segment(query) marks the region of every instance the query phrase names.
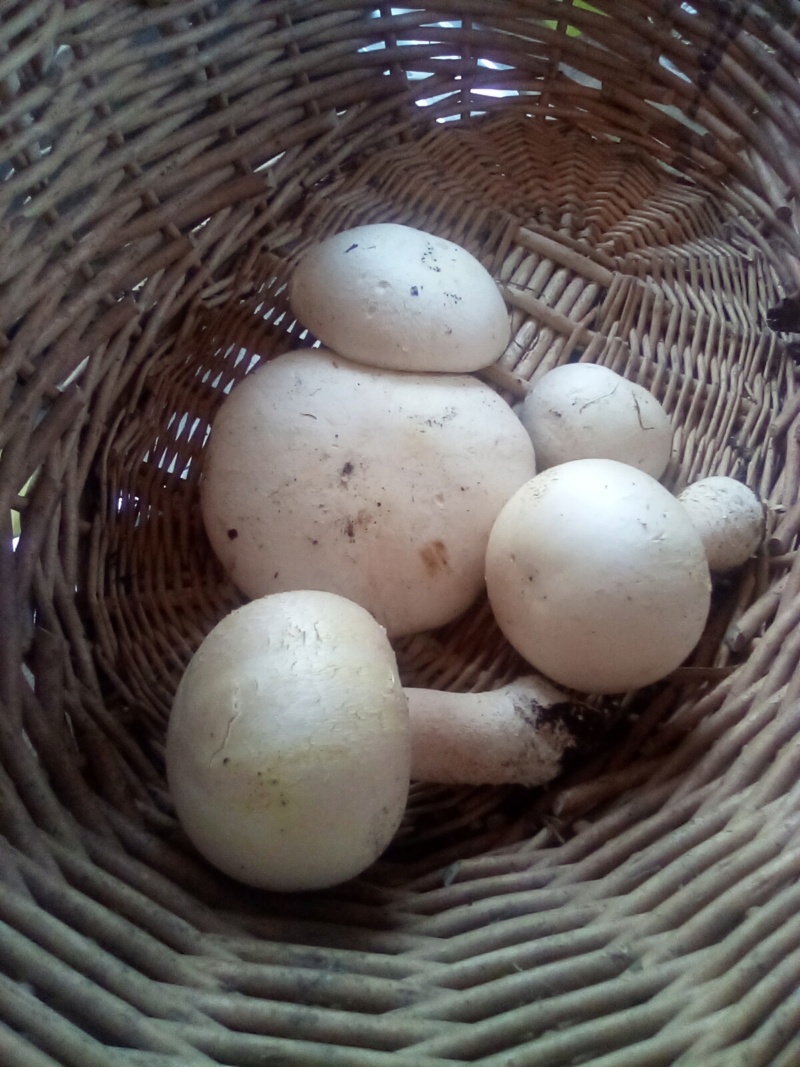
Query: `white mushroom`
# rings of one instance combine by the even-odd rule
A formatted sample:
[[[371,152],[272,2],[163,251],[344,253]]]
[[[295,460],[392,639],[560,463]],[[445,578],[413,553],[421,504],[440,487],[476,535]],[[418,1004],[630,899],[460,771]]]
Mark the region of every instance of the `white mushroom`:
[[[224,618],[207,636],[189,664],[175,696],[168,727],[166,758],[168,781],[178,817],[191,841],[208,860],[231,876],[251,885],[283,891],[322,888],[355,876],[378,857],[395,833],[406,804],[410,767],[410,732],[406,699],[400,685],[395,657],[383,630],[363,608],[331,593],[298,591],[255,600]]]
[[[205,456],[201,492],[202,513],[211,545],[234,582],[250,597],[297,588],[316,588],[336,592],[361,604],[394,636],[437,627],[459,616],[482,591],[485,550],[493,520],[513,492],[536,472],[533,446],[509,405],[488,386],[467,375],[407,374],[362,366],[316,348],[283,355],[255,371],[231,392],[216,415]]]
[[[497,621],[509,641],[532,666],[557,683],[588,693],[615,693],[637,688],[660,680],[680,665],[698,642],[709,611],[711,581],[702,542],[682,504],[649,474],[613,460],[586,459],[568,462],[540,473],[514,494],[498,516],[487,547],[486,576],[489,599]]]
[[[541,785],[560,774],[572,755],[583,752],[603,735],[612,713],[588,706],[560,692],[545,679],[529,676],[488,694],[462,694],[401,687],[395,657],[383,629],[363,608],[335,594],[301,589],[260,598],[230,613],[207,635],[190,662],[176,690],[167,730],[166,770],[175,811],[188,838],[208,861],[235,879],[252,886],[286,892],[329,887],[356,876],[383,853],[401,822],[411,778],[437,783]]]
[[[456,693],[418,688],[406,688],[412,735],[411,778],[422,781],[455,784],[518,784],[530,787],[547,783],[562,773],[571,756],[584,753],[602,737],[613,717],[613,709],[587,705],[562,692],[544,678],[530,674],[496,690],[480,693]]]
[[[504,351],[510,336],[510,317],[497,285],[483,265],[464,248],[452,242],[408,226],[391,223],[377,223],[345,230],[311,246],[300,260],[290,283],[290,304],[299,321],[326,346],[348,358],[374,366],[410,371],[470,372],[490,365]]]
[[[700,536],[706,552],[709,567],[713,572],[722,573],[732,570],[747,561],[757,550],[761,544],[765,533],[766,517],[764,505],[758,495],[740,481],[726,476],[711,476],[697,481],[686,487],[678,496]]]
[[[538,380],[520,406],[518,413],[533,442],[539,471],[572,460],[586,458],[606,458],[628,463],[659,479],[663,474],[671,456],[672,430],[668,415],[655,396],[642,386],[625,378],[603,365],[588,363],[573,363],[553,368]]]

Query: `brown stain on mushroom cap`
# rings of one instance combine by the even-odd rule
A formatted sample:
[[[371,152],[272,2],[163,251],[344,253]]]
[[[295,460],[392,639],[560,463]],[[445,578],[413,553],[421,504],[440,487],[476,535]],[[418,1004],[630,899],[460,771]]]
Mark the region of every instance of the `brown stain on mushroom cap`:
[[[420,556],[427,572],[431,577],[437,574],[448,567],[449,559],[446,545],[442,540],[434,540],[422,547],[419,551]]]

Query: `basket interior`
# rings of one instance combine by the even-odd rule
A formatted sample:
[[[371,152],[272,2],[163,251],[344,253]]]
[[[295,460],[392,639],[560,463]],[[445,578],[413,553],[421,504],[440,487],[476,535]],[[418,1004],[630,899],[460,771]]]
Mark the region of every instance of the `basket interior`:
[[[799,397],[795,364],[799,239],[795,230],[800,47],[792,4],[441,3],[436,10],[189,0],[172,4],[9,5],[3,198],[0,516],[5,524],[0,590],[1,684],[0,1046],[11,1065],[172,1063],[399,1064],[786,1064],[800,1060],[797,744]],[[372,220],[405,222],[465,245],[498,279],[512,314],[512,337],[503,357],[481,376],[513,403],[549,368],[568,361],[598,361],[651,389],[672,416],[676,446],[664,482],[674,491],[709,473],[736,476],[768,502],[768,538],[756,557],[716,584],[707,629],[687,663],[661,684],[612,700],[616,726],[562,777],[543,789],[413,786],[404,823],[386,854],[361,877],[332,891],[286,896],[245,889],[213,871],[189,847],[174,816],[162,769],[165,728],[177,681],[205,633],[243,598],[223,575],[205,539],[196,498],[210,423],[225,394],[258,363],[315,341],[293,318],[285,295],[295,261],[312,240]],[[395,643],[404,684],[467,692],[497,687],[525,670],[481,601],[449,627]]]

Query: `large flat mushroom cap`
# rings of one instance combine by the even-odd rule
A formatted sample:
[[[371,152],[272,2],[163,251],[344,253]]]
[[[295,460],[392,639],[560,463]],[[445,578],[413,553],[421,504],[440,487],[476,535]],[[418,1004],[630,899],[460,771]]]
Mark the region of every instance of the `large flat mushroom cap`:
[[[485,550],[492,524],[506,500],[536,472],[533,445],[510,406],[490,387],[467,375],[406,374],[357,365],[323,349],[287,353],[253,372],[229,395],[216,416],[207,448],[201,488],[202,513],[211,544],[233,581],[250,598],[301,587],[327,590],[352,599],[370,611],[392,636],[423,631],[450,622],[467,609],[483,589]]]

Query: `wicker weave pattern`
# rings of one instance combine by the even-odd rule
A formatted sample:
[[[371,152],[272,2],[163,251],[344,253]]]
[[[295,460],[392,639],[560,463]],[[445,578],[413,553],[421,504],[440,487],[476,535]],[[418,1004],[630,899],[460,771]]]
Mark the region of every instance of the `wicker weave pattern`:
[[[473,0],[414,10],[318,0],[82,0],[0,3],[1,170],[0,379],[0,1063],[14,1067],[171,1067],[207,1064],[354,1067],[441,1065],[643,1067],[795,1067],[800,1061],[800,672],[800,442],[794,335],[769,328],[769,312],[800,288],[797,198],[800,191],[800,6],[793,0],[768,3],[526,0]],[[572,358],[603,362],[654,390],[678,426],[670,488],[709,473],[734,473],[763,494],[772,508],[766,550],[718,589],[706,634],[688,664],[662,685],[620,701],[611,741],[549,790],[413,788],[405,823],[386,856],[360,879],[333,892],[288,898],[246,891],[215,874],[184,844],[165,790],[161,749],[171,697],[183,666],[211,625],[240,598],[218,570],[203,537],[195,500],[207,427],[226,389],[259,361],[309,341],[287,311],[285,284],[306,243],[346,225],[391,217],[458,240],[480,256],[502,285],[512,312],[513,341],[487,379],[512,400],[549,367]],[[481,602],[459,624],[397,645],[406,682],[465,691],[499,685],[522,669]]]

